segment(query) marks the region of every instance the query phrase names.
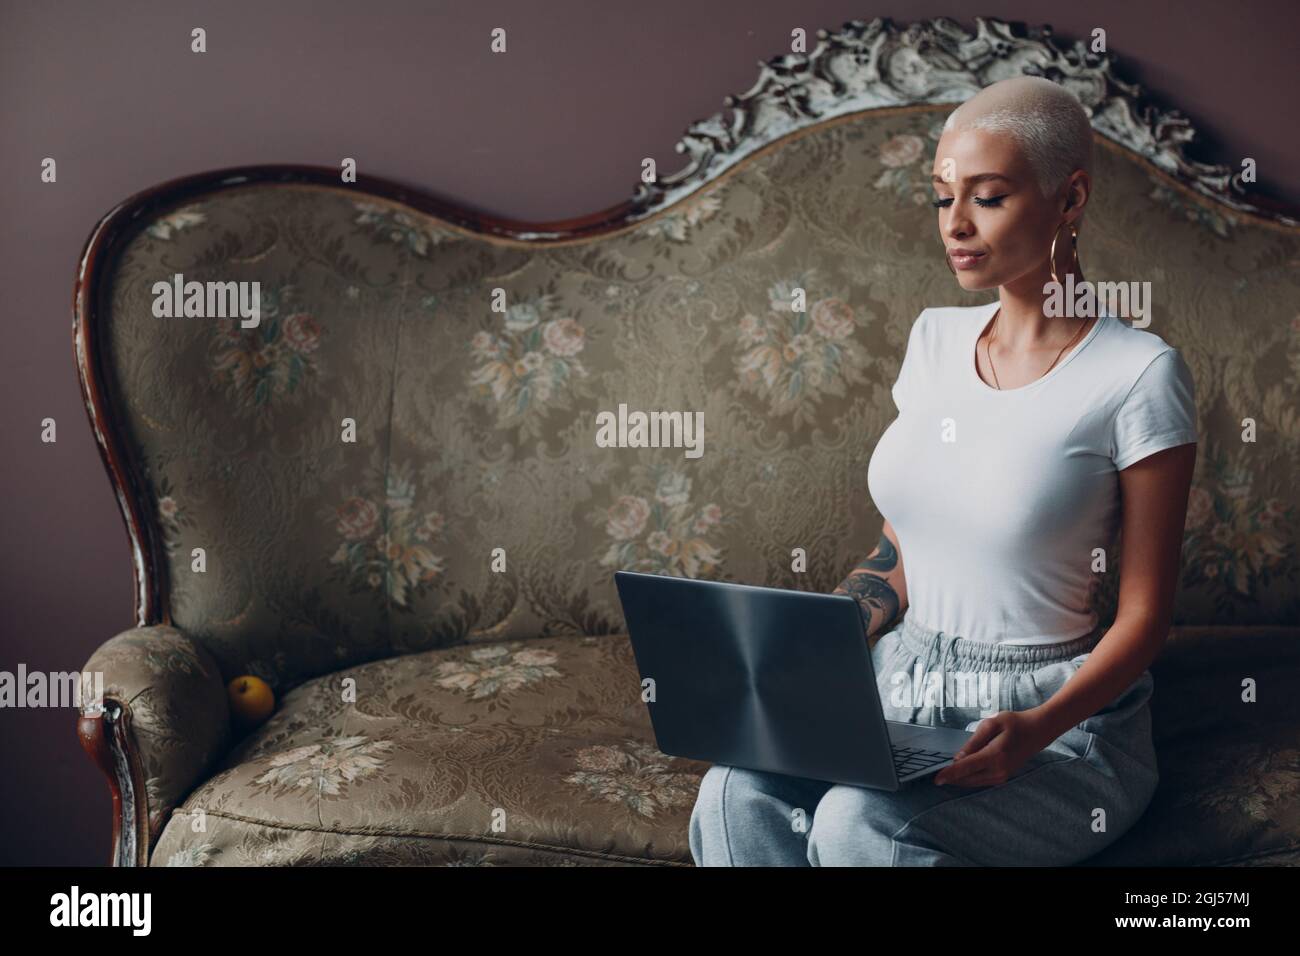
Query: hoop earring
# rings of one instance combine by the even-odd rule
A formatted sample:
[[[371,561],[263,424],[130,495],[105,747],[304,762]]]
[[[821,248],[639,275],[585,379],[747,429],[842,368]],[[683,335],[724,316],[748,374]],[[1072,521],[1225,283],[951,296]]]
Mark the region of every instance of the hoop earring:
[[[1059,285],[1063,284],[1055,271],[1055,249],[1060,230],[1059,224],[1054,234],[1049,254],[1049,266],[1053,280]],[[1069,271],[1073,273],[1078,271],[1077,228],[1071,223],[1069,227],[1071,232],[1072,250],[1072,263]],[[1067,225],[1064,221],[1061,225]]]

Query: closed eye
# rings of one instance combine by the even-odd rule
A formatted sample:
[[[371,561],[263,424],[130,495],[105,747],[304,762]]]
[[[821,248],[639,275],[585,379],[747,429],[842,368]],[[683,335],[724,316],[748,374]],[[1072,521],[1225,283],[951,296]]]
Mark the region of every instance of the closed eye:
[[[1005,193],[1003,195],[989,198],[975,197],[974,201],[977,205],[985,208],[998,206],[1005,197]],[[951,197],[931,201],[934,208],[946,208],[953,201]]]

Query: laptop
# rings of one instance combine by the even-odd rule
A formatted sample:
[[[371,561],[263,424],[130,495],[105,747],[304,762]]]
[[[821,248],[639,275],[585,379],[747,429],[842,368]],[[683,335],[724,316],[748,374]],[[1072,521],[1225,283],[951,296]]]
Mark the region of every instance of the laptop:
[[[968,731],[885,719],[859,604],[850,595],[809,592],[619,570],[614,575],[643,688],[653,687],[653,699],[647,702],[658,749],[669,755],[832,782],[892,791],[952,764],[952,755],[974,734]]]

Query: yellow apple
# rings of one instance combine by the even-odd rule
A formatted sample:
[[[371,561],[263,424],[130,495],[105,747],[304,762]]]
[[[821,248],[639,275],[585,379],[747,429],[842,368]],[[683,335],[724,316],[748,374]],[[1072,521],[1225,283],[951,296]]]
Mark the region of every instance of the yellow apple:
[[[275,705],[274,693],[268,684],[260,678],[250,675],[242,675],[231,680],[227,686],[232,718],[241,729],[250,729],[264,722],[273,712]]]

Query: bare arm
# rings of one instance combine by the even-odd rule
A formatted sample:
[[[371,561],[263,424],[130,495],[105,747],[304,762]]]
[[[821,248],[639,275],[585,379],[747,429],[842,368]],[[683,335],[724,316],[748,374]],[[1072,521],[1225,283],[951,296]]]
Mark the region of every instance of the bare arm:
[[[864,559],[832,593],[849,595],[855,598],[861,606],[869,646],[874,645],[873,635],[887,631],[907,608],[907,598],[903,563],[894,528],[885,520],[878,544],[868,557]]]

